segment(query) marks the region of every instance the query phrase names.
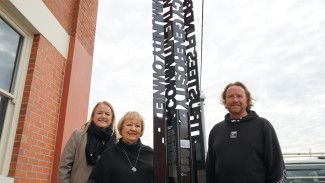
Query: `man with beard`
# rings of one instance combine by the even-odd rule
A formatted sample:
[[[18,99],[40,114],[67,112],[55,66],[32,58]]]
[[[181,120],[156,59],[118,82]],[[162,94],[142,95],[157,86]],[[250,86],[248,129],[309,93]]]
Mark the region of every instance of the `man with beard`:
[[[271,183],[286,182],[286,173],[282,154],[275,130],[268,120],[258,116],[256,112],[250,109],[253,105],[251,94],[247,88],[243,83],[237,81],[226,86],[221,96],[221,101],[229,113],[225,115],[225,119],[214,126],[209,135],[207,159],[206,160],[206,173],[207,183]]]

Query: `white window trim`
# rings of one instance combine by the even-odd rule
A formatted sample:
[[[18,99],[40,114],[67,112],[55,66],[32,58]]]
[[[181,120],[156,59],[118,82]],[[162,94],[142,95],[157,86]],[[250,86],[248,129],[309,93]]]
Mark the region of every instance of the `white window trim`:
[[[49,41],[50,41],[55,48],[61,53],[64,58],[67,58],[69,46],[70,36],[61,25],[56,18],[46,6],[42,0],[28,0],[30,1],[22,0],[9,0],[15,8],[21,12],[27,20],[29,22]]]
[[[14,93],[6,93],[10,99],[8,103],[6,114],[4,121],[0,142],[0,154],[5,156],[0,156],[0,182],[11,183],[15,179],[8,177],[10,165],[11,158],[16,132],[20,110],[23,94],[24,87],[27,74],[28,65],[34,36],[33,35],[33,30],[32,33],[30,27],[23,28],[19,21],[15,21],[14,16],[7,11],[10,11],[4,7],[6,6],[0,6],[0,13],[3,18],[18,32],[24,37],[24,40],[21,49],[19,64],[17,68],[17,72],[14,89],[15,87]]]
[[[1,96],[4,96],[12,100],[14,100],[15,97],[11,94],[4,90],[0,88],[0,92]]]
[[[13,17],[17,25],[26,31],[30,34],[42,34],[61,54],[67,60],[69,48],[70,36],[56,18],[47,7],[42,0],[0,0],[0,9],[9,14]]]

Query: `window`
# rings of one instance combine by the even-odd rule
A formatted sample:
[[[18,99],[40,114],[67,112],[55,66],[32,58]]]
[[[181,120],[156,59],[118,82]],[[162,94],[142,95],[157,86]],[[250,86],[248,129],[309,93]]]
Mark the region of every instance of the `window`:
[[[301,165],[301,168],[306,168],[304,169],[299,169],[300,167],[296,169],[288,169],[287,172],[287,178],[289,183],[292,182],[325,182],[324,167],[322,168],[321,166],[319,167],[309,169],[307,169],[311,167],[305,166],[307,167],[302,167],[305,165]]]
[[[16,73],[19,63],[19,56],[23,39],[23,37],[10,26],[0,17],[0,139],[1,137],[2,131],[6,113],[8,103],[10,100],[14,100],[13,92],[14,90],[14,85]]]
[[[316,182],[318,183],[325,182],[325,160],[323,159],[304,159],[302,160],[293,160],[290,162],[286,161],[287,177],[287,181],[288,183],[299,182]]]
[[[32,46],[33,37],[35,30],[23,17],[14,9],[11,9],[15,7],[9,5],[8,1],[0,1],[0,155],[6,154],[4,156],[0,156],[0,183],[4,180],[11,179],[7,177],[9,170],[11,158],[20,110],[23,93],[27,72],[30,54]]]

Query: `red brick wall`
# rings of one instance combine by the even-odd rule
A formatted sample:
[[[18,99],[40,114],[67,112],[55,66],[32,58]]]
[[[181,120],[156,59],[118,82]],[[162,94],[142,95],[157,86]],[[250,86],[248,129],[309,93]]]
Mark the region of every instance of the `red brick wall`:
[[[53,158],[55,147],[57,131],[57,125],[59,120],[61,99],[63,88],[66,61],[58,51],[42,36],[36,35],[34,38],[28,69],[18,124],[15,140],[11,163],[9,172],[9,176],[15,177],[15,182],[49,182],[51,174]]]
[[[91,55],[93,55],[94,44],[96,28],[97,13],[98,7],[98,1],[96,0],[88,1],[90,0],[80,0],[79,11],[78,15],[79,17],[77,22],[76,33],[76,38],[80,41],[83,46],[88,52]]]
[[[57,19],[67,32],[71,35],[73,33],[71,32],[75,30],[76,19],[77,20],[79,1],[81,0],[43,0],[43,1],[52,13]],[[88,1],[91,2],[92,2],[92,0]]]
[[[50,0],[42,0],[47,5],[50,10],[57,18],[60,23],[71,36],[75,36],[81,43],[86,50],[92,55],[93,55],[94,44],[96,28],[97,13],[98,7],[98,0],[54,0],[56,1]]]
[[[73,131],[80,128],[87,120],[87,116],[89,95],[91,75],[92,65],[92,56],[84,48],[77,39],[75,39],[72,37],[70,41],[70,50],[68,59],[67,63],[66,72],[62,102],[60,116],[60,120],[58,130],[57,140],[53,164],[52,177],[51,182],[57,182],[57,174],[59,161],[62,149],[63,149],[68,139]]]

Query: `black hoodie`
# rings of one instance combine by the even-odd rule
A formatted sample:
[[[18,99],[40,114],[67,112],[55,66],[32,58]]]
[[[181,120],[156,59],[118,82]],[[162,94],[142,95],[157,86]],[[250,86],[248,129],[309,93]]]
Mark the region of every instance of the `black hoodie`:
[[[285,170],[283,158],[278,140],[274,129],[270,123],[265,119],[260,117],[253,111],[248,111],[248,115],[235,122],[231,122],[229,113],[225,116],[225,120],[215,125],[211,131],[209,136],[207,160],[206,164],[207,178],[207,183],[268,183],[285,182]]]

